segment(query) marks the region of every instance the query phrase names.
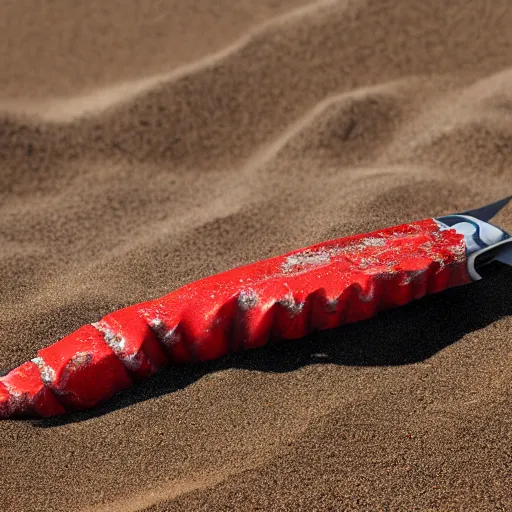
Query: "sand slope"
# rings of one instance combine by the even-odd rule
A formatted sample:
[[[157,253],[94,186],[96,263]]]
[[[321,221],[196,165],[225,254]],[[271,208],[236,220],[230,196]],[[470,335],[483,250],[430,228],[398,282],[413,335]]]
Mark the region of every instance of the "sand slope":
[[[1,5],[0,44],[3,66],[0,95],[0,369],[8,369],[33,356],[37,349],[119,307],[159,296],[193,279],[329,238],[478,206],[512,193],[512,11],[508,1],[332,1],[144,2],[44,3],[11,0]],[[9,510],[512,510],[512,389],[512,269],[497,267],[487,281],[429,298],[360,324],[196,367],[167,370],[96,411],[45,422],[0,422],[0,502]],[[512,230],[512,207],[495,219],[501,226]]]

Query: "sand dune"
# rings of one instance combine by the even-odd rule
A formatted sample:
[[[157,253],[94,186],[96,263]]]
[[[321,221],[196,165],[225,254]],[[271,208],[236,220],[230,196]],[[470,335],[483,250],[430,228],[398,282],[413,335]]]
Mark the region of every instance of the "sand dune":
[[[195,279],[322,240],[478,206],[512,193],[512,12],[507,1],[404,1],[350,0],[266,2],[103,2],[72,3],[59,0],[51,3],[5,2],[0,20],[0,46],[4,67],[0,88],[0,370],[6,370],[35,355],[36,350],[115,309],[162,295]],[[5,421],[0,424],[0,452],[3,463],[0,498],[5,510],[512,510],[510,491],[511,446],[512,271],[496,266],[485,281],[423,300],[370,321],[195,367],[170,369],[90,413],[39,422]],[[512,208],[505,209],[494,221],[512,230]]]
[[[65,122],[87,114],[100,112],[108,108],[134,99],[141,94],[163,83],[174,81],[191,74],[199,70],[214,67],[216,63],[236,53],[249,44],[251,40],[268,31],[280,27],[285,23],[299,19],[310,14],[320,8],[334,4],[334,0],[322,0],[309,4],[303,5],[280,16],[272,17],[251,29],[232,44],[221,48],[218,52],[209,53],[197,60],[177,67],[174,70],[141,78],[137,78],[113,85],[97,87],[85,94],[74,95],[67,98],[56,98],[41,100],[36,103],[18,102],[6,102],[2,107],[4,111],[20,111],[27,114],[39,117],[48,122]],[[191,48],[180,44],[178,49]],[[166,67],[172,67],[167,58]],[[223,16],[230,13],[223,12]]]

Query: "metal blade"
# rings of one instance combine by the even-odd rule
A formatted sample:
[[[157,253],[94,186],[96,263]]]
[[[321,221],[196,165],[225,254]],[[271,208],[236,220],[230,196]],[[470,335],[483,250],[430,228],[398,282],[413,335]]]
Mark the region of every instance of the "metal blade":
[[[512,200],[512,195],[509,196],[494,203],[481,207],[477,209],[471,210],[465,212],[461,212],[460,215],[467,215],[483,221],[487,222],[491,219]]]

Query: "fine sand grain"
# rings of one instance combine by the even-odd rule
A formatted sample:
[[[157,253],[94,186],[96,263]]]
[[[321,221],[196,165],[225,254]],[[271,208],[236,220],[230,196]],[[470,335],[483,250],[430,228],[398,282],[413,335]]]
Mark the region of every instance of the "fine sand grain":
[[[512,193],[512,7],[509,0],[421,0],[227,1],[53,1],[3,0],[0,10],[0,371],[35,356],[36,350],[117,308],[156,297],[203,276],[331,238],[478,206]],[[496,266],[485,281],[431,297],[363,323],[203,365],[166,371],[94,411],[45,421],[4,421],[0,423],[0,509],[5,511],[364,510],[512,511],[512,269]],[[495,219],[503,228],[512,229],[511,206]]]

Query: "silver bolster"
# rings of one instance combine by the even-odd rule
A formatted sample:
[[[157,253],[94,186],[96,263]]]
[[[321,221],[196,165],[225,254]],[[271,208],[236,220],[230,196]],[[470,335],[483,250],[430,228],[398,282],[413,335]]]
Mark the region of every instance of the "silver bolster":
[[[483,254],[487,252],[491,260],[497,260],[507,264],[512,265],[512,237],[505,231],[495,226],[474,217],[467,215],[450,215],[434,219],[442,229],[453,229],[460,234],[464,236],[466,247],[467,269],[470,276],[474,281],[482,279],[475,267],[476,259]]]

